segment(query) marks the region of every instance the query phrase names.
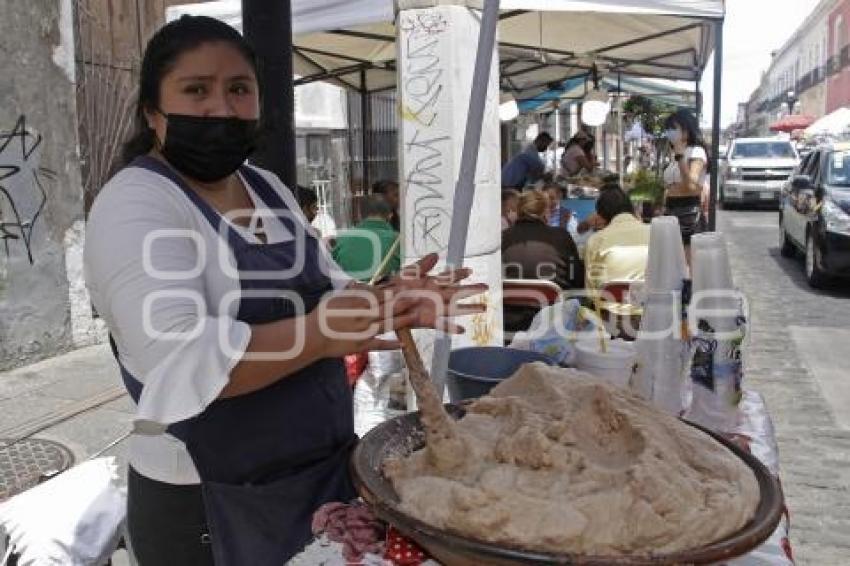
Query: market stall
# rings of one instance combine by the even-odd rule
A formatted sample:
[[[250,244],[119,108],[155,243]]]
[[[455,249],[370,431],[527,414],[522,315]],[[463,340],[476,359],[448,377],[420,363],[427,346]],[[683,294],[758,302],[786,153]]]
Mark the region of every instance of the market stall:
[[[614,442],[623,441],[623,453],[643,457],[648,453],[659,455],[640,442],[614,433],[626,429],[613,407],[637,407],[631,415],[668,437],[667,428],[675,428],[716,456],[717,466],[735,466],[748,489],[741,489],[741,509],[734,486],[722,488],[723,508],[735,511],[736,524],[723,526],[721,535],[705,536],[676,531],[686,526],[675,521],[665,534],[683,554],[666,555],[667,563],[691,562],[682,558],[695,551],[700,563],[725,562],[769,541],[742,559],[787,565],[782,549],[781,498],[772,453],[756,449],[774,445],[762,405],[741,386],[742,329],[746,321],[723,295],[716,306],[727,308],[705,316],[688,334],[658,341],[638,339],[636,347],[625,346],[598,331],[585,343],[574,339],[576,325],[561,336],[563,342],[544,346],[576,350],[575,360],[562,362],[594,375],[579,374],[573,369],[533,368],[546,379],[536,382],[567,394],[579,392],[593,402],[569,405],[569,429],[583,433],[565,444],[580,445],[593,452],[596,431]],[[723,2],[692,1],[621,2],[505,2],[501,13],[499,48],[499,84],[509,94],[534,98],[564,80],[587,74],[592,68],[615,69],[617,73],[697,80],[713,47],[721,50]],[[430,394],[421,412],[380,423],[365,436],[353,459],[357,480],[368,506],[340,502],[319,510],[314,519],[314,530],[319,537],[295,562],[308,563],[339,560],[341,551],[347,560],[380,560],[382,556],[399,564],[414,564],[426,559],[424,551],[409,544],[412,538],[434,555],[453,556],[442,552],[453,542],[469,557],[498,556],[512,564],[526,561],[534,550],[486,538],[479,529],[475,535],[438,527],[427,528],[428,517],[412,521],[394,503],[388,476],[405,479],[403,468],[387,471],[385,460],[362,459],[390,444],[400,451],[396,456],[410,459],[414,450],[432,450],[436,461],[467,468],[474,464],[451,423],[464,411],[452,408],[452,420],[440,409],[439,398],[427,387],[412,342],[403,340],[408,376],[420,400]],[[309,16],[296,39],[301,65],[314,66],[314,74],[301,80],[331,80],[367,91],[392,87],[398,74],[410,73],[394,57],[423,47],[408,43],[395,50],[396,36],[419,39],[446,32],[447,22],[438,18],[401,19],[401,29],[394,28],[390,2],[358,2],[356,13],[335,2],[313,3],[309,9],[306,2],[294,11],[296,18]],[[695,250],[694,270],[689,278],[677,222],[673,218],[654,224],[642,326],[662,326],[671,314],[670,328],[680,327],[682,309],[693,309],[685,289],[728,291],[733,290],[724,243],[715,233],[705,236],[703,257]],[[464,150],[454,177],[442,183],[456,185],[447,246],[450,266],[463,260],[467,224],[457,219],[470,216],[475,165],[480,129],[481,115],[493,97],[487,93],[488,41],[480,40],[474,70],[466,66],[468,77],[475,74],[466,130],[453,149]],[[534,471],[548,467],[545,455],[534,448],[560,442],[558,435],[527,436],[531,451],[517,452],[511,463]],[[717,476],[699,476],[707,469],[701,449],[688,453],[702,464],[687,467],[690,486],[712,485]],[[532,535],[536,563],[550,562],[556,551],[539,550],[548,543],[540,529],[520,529],[525,536]],[[711,498],[696,502],[686,488],[675,512],[711,512]],[[596,563],[606,563],[605,548],[626,557],[632,548],[617,549],[617,537],[600,540],[596,531],[589,533],[603,551]],[[656,562],[651,539],[642,541],[633,563]],[[603,458],[597,463],[614,475],[628,476],[628,466]],[[704,437],[675,418],[684,414],[714,433]],[[749,452],[733,446],[735,434],[749,436]],[[481,37],[495,31],[486,9]],[[583,551],[557,549],[557,556],[580,558]],[[525,395],[534,400],[534,374],[525,383]],[[370,510],[394,525],[387,534]],[[476,509],[475,497],[459,503],[467,513]],[[411,121],[428,127],[436,118],[436,111],[423,123],[417,113]],[[607,506],[597,501],[594,521],[605,515]],[[477,23],[458,18],[451,22],[474,30]],[[673,449],[680,463],[689,460],[680,446]],[[427,95],[434,81],[420,76],[421,83]],[[371,479],[382,483],[382,495],[368,486]],[[433,3],[402,2],[406,10]],[[499,401],[485,398],[481,406],[500,407]],[[664,499],[664,490],[656,486],[652,500]],[[675,542],[680,533],[694,539],[687,543]],[[581,428],[585,422],[600,424],[599,430]],[[500,509],[509,524],[512,506]],[[537,428],[548,419],[540,415],[532,420]],[[742,461],[753,470],[753,478],[742,471]],[[416,489],[420,497],[441,492]],[[439,56],[428,53],[434,67],[438,67]],[[722,523],[725,515],[715,513],[711,520]],[[756,421],[764,425],[757,431],[747,427]],[[446,34],[442,36],[462,43],[463,38]],[[455,116],[467,108],[455,103]],[[492,380],[492,368],[479,377]],[[759,452],[763,464],[747,454]],[[567,406],[554,405],[547,411],[560,411]],[[719,89],[720,67],[716,66],[716,84]],[[581,474],[586,468],[580,464],[572,471]],[[332,14],[321,14],[327,8],[339,8]],[[635,515],[632,522],[641,523],[644,516]],[[477,356],[483,363],[496,357]],[[694,532],[703,532],[705,525],[699,523]],[[443,557],[444,564],[462,563]],[[538,398],[544,407],[553,400]],[[533,338],[525,346],[535,350]],[[552,481],[542,483],[544,493]],[[499,449],[484,455],[491,459]],[[715,126],[720,114],[715,108]],[[520,434],[517,447],[525,442]]]
[[[506,0],[501,2],[498,31],[499,85],[502,92],[518,101],[534,98],[561,86],[565,81],[578,78],[584,83],[595,66],[604,76],[640,77],[699,82],[713,53],[722,61],[722,28],[724,5],[722,0],[581,0]],[[363,93],[395,89],[398,81],[396,3],[390,0],[361,0],[353,3],[336,0],[292,0],[293,68],[297,76],[296,85],[325,81]],[[184,13],[211,15],[241,29],[241,4],[239,0],[219,1],[168,7],[168,19]],[[714,65],[714,132],[720,132],[721,65]],[[713,228],[717,181],[712,178],[711,223]],[[713,135],[712,160],[717,158],[720,135]],[[405,3],[409,8],[435,5],[426,1]],[[368,107],[360,114],[368,116]]]

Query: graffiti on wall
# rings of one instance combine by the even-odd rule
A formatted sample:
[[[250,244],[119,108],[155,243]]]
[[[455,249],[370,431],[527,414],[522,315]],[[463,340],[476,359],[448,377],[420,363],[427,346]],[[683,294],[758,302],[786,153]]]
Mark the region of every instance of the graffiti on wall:
[[[439,12],[424,10],[403,14],[400,23],[403,38],[402,57],[401,111],[404,139],[402,144],[406,209],[408,221],[407,231],[415,254],[420,256],[428,253],[444,251],[448,244],[447,238],[451,215],[445,187],[451,180],[452,171],[446,155],[450,148],[450,131],[453,125],[446,123],[448,116],[440,111],[444,104],[446,64],[443,60],[440,47],[441,37],[449,28],[447,21]]]
[[[25,254],[30,264],[34,261],[32,245],[33,232],[44,211],[47,201],[47,192],[44,186],[56,177],[54,172],[40,166],[40,154],[42,143],[42,137],[38,132],[27,128],[25,116],[20,116],[11,130],[0,132],[0,241],[7,256],[11,255],[17,248]]]

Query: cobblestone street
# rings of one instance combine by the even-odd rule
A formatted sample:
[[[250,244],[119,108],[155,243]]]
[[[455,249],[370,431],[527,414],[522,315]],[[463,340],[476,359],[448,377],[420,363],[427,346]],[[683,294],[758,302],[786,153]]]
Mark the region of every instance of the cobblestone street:
[[[838,284],[828,291],[813,291],[805,282],[801,260],[780,258],[778,247],[778,214],[773,211],[721,211],[717,229],[727,234],[736,283],[749,299],[751,311],[751,341],[746,362],[745,386],[760,391],[765,397],[777,430],[783,483],[792,520],[792,540],[798,564],[828,566],[850,565],[850,379],[846,374],[848,350],[850,346],[850,283]]]

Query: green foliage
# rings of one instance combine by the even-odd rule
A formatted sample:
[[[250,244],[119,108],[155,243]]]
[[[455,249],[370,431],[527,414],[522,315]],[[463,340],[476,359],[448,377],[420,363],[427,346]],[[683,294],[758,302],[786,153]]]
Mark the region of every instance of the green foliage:
[[[652,135],[660,135],[663,131],[663,125],[664,121],[669,115],[675,111],[675,107],[670,105],[657,102],[649,98],[642,96],[633,96],[625,103],[623,107],[626,117],[632,121],[639,121],[646,132]]]
[[[649,201],[656,205],[662,204],[664,195],[664,186],[662,180],[650,170],[640,170],[633,176],[633,189],[628,193],[633,202],[645,201]]]

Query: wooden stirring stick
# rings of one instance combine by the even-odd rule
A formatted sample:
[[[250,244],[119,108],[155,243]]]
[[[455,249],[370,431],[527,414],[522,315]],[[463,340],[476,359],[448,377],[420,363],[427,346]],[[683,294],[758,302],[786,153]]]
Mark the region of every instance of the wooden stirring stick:
[[[415,392],[420,411],[420,418],[425,433],[427,454],[430,461],[438,470],[449,472],[462,468],[470,453],[462,436],[457,433],[454,420],[448,415],[425,368],[411,333],[410,329],[398,329],[396,333],[402,345],[402,350],[409,372],[409,380]]]
[[[402,350],[408,370],[410,382],[416,395],[427,436],[436,435],[442,438],[448,438],[454,436],[453,421],[446,412],[434,386],[428,374],[420,355],[410,329],[401,329],[396,331],[402,346]]]
[[[414,390],[420,410],[420,416],[426,437],[426,447],[433,463],[440,469],[449,470],[456,468],[462,464],[467,454],[463,441],[456,433],[453,419],[447,414],[424,365],[410,329],[398,329],[396,333],[401,343],[401,348],[408,369],[409,381]],[[398,237],[369,282],[371,286],[382,278],[388,266],[390,258],[401,244]]]

